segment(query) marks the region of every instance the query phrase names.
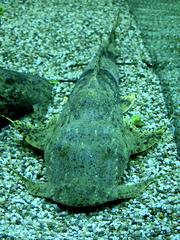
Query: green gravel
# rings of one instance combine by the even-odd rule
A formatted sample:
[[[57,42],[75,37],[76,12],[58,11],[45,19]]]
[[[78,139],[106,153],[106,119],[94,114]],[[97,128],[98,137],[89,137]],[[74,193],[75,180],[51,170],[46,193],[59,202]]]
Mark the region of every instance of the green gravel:
[[[164,178],[159,179],[156,183],[151,184],[138,198],[105,206],[89,213],[73,212],[50,201],[30,195],[16,176],[4,166],[7,165],[31,179],[43,179],[44,163],[42,157],[35,154],[33,150],[23,145],[21,137],[16,130],[11,127],[4,129],[0,132],[0,239],[41,239],[45,240],[96,239],[128,240],[135,239],[166,239],[175,240],[179,239],[178,230],[179,232],[178,220],[180,207],[178,195],[179,191],[178,186],[179,162],[177,158],[177,151],[164,102],[158,78],[141,60],[149,60],[149,55],[143,44],[139,31],[129,13],[126,5],[121,1],[113,5],[111,0],[103,1],[74,0],[30,1],[4,1],[4,12],[0,22],[0,65],[11,70],[36,73],[48,79],[74,79],[81,74],[83,66],[73,67],[69,66],[76,63],[87,63],[96,51],[101,41],[101,37],[106,38],[108,33],[111,29],[113,19],[118,9],[121,11],[122,19],[118,32],[117,49],[119,62],[136,62],[136,65],[119,66],[120,76],[122,80],[121,85],[122,95],[135,92],[137,96],[133,109],[126,115],[130,118],[133,114],[140,115],[145,123],[144,129],[153,129],[163,126],[169,126],[161,142],[154,148],[132,160],[129,167],[125,173],[124,182],[136,182],[155,174],[164,174]],[[54,115],[61,111],[73,87],[73,83],[59,83],[53,88],[54,103],[50,106],[46,116],[47,121]]]

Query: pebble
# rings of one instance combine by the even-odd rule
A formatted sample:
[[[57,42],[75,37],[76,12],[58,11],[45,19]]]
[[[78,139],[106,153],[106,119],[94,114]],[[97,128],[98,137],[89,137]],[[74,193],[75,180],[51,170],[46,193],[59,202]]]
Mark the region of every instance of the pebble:
[[[12,127],[0,131],[0,164],[3,170],[0,174],[0,187],[2,193],[0,199],[0,239],[22,239],[65,240],[78,239],[116,240],[123,239],[127,240],[136,239],[162,239],[179,240],[178,230],[178,214],[180,207],[178,200],[178,163],[176,148],[171,131],[166,132],[160,144],[131,162],[124,179],[128,182],[137,182],[152,174],[158,174],[161,170],[165,176],[164,180],[160,179],[145,190],[143,194],[135,199],[128,200],[111,207],[106,207],[90,213],[73,213],[52,202],[30,195],[15,175],[3,165],[7,164],[25,176],[35,179],[38,172],[42,171],[42,161],[30,150],[22,148],[22,139]],[[82,72],[83,67],[76,69],[71,69],[69,65],[80,62],[88,63],[100,43],[100,36],[110,31],[115,13],[120,8],[123,14],[119,36],[121,46],[116,48],[122,53],[121,60],[126,58],[126,62],[139,61],[138,67],[120,66],[119,69],[122,74],[121,88],[124,96],[128,93],[137,93],[137,98],[134,106],[128,116],[141,114],[145,124],[144,129],[154,129],[160,125],[169,124],[158,78],[154,74],[150,69],[145,69],[141,63],[142,58],[150,58],[145,48],[134,21],[130,16],[126,4],[120,1],[114,7],[110,1],[86,1],[82,0],[68,1],[63,0],[42,1],[17,1],[3,1],[5,12],[0,21],[2,36],[0,39],[0,66],[14,70],[36,73],[50,79],[73,79]],[[46,116],[47,120],[62,110],[73,88],[74,83],[58,83],[53,90],[54,102],[49,108]],[[173,173],[173,177],[166,176]]]

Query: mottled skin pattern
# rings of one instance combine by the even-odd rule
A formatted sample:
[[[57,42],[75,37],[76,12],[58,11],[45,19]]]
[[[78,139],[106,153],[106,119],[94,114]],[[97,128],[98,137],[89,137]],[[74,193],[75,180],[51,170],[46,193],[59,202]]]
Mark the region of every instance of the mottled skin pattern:
[[[129,160],[130,156],[134,153],[140,152],[145,150],[157,142],[157,132],[146,134],[142,136],[123,120],[123,111],[124,101],[121,97],[121,91],[119,87],[120,80],[118,74],[118,69],[115,63],[114,47],[115,29],[119,21],[117,17],[115,24],[107,42],[99,50],[97,54],[84,71],[81,77],[77,82],[69,99],[58,119],[42,131],[33,131],[34,137],[29,131],[29,138],[25,139],[34,146],[44,150],[46,165],[46,170],[47,182],[43,183],[37,182],[35,183],[23,177],[23,180],[30,191],[34,195],[48,198],[60,203],[70,206],[78,207],[93,206],[119,199],[135,197],[140,192],[152,181],[152,179],[137,184],[127,185],[120,184],[122,176]]]
[[[61,117],[62,123],[57,126],[54,131],[50,142],[45,150],[45,157],[47,165],[47,173],[48,179],[52,186],[56,186],[58,192],[54,195],[53,199],[57,202],[60,195],[62,203],[69,205],[94,205],[102,203],[106,201],[112,200],[112,189],[117,186],[123,173],[132,152],[135,147],[135,140],[131,132],[124,126],[120,104],[119,89],[102,73],[95,76],[92,74],[87,79],[83,79],[77,84]]]

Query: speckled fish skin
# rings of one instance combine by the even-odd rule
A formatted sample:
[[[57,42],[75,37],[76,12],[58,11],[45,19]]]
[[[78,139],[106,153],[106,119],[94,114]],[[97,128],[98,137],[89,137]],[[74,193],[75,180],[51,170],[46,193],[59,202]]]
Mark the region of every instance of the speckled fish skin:
[[[100,204],[113,200],[112,191],[118,185],[129,160],[129,158],[135,148],[135,139],[129,128],[124,124],[120,100],[120,94],[118,69],[115,63],[114,49],[112,45],[114,36],[114,28],[110,35],[109,42],[99,49],[97,56],[89,64],[76,84],[70,97],[55,127],[49,142],[45,150],[45,156],[48,181],[52,187],[52,199],[57,202],[72,206],[88,206]]]
[[[156,179],[152,178],[141,182],[133,184],[122,184],[121,179],[131,155],[137,153],[144,151],[158,142],[163,132],[161,129],[156,131],[139,133],[132,125],[123,119],[123,112],[127,109],[128,103],[127,98],[121,97],[120,81],[118,71],[116,64],[115,47],[115,30],[119,23],[119,15],[118,15],[107,42],[102,45],[94,58],[88,65],[80,78],[77,82],[70,97],[58,119],[53,120],[44,128],[33,128],[26,126],[19,122],[15,123],[16,128],[22,132],[24,130],[24,139],[33,146],[44,151],[46,166],[46,172],[47,182],[34,182],[22,176],[20,176],[31,194],[53,200],[58,203],[74,207],[79,207],[96,206],[114,200],[121,199],[134,198]]]

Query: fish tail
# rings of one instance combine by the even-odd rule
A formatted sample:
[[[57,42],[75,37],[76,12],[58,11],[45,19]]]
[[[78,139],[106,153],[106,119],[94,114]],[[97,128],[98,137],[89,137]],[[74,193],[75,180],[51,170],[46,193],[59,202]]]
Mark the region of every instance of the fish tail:
[[[108,77],[109,75],[114,78],[117,83],[119,81],[119,77],[118,68],[115,66],[116,62],[117,55],[116,48],[116,42],[115,44],[116,36],[116,30],[120,23],[120,12],[118,12],[116,17],[113,23],[112,29],[107,39],[101,43],[97,52],[91,61],[84,70],[84,72],[82,74],[80,79],[83,79],[91,74],[96,77],[99,73],[101,71],[108,73]]]
[[[96,55],[96,61],[95,68],[98,72],[99,66],[100,68],[102,56],[106,57],[106,58],[110,59],[114,62],[116,62],[117,53],[116,52],[116,42],[115,44],[116,36],[116,30],[120,23],[120,12],[118,12],[116,17],[113,23],[111,31],[109,34],[108,38],[103,42],[99,48],[99,50]]]

